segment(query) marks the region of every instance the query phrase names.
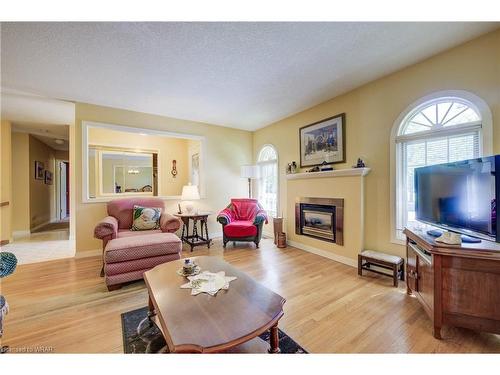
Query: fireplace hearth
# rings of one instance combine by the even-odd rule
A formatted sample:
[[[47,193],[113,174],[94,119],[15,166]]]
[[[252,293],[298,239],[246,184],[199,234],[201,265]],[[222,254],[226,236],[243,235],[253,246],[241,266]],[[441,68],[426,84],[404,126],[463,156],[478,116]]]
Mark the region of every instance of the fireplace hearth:
[[[302,197],[297,199],[295,207],[295,212],[296,234],[308,236],[322,240],[335,243],[339,245],[343,245],[343,199],[333,198],[318,198]]]

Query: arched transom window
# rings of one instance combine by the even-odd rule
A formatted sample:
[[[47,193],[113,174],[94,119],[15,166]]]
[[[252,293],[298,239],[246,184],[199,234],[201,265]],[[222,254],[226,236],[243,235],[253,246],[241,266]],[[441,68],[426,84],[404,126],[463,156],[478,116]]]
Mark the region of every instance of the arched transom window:
[[[277,216],[278,206],[278,155],[276,149],[270,145],[264,145],[259,153],[257,163],[260,167],[260,178],[258,181],[258,200],[270,216],[275,217]]]
[[[474,104],[461,98],[451,97],[443,97],[428,101],[414,108],[404,117],[399,126],[396,139],[396,238],[403,239],[402,231],[408,223],[415,220],[415,206],[414,173],[415,168],[431,165],[475,158],[481,156],[482,132],[482,118]]]

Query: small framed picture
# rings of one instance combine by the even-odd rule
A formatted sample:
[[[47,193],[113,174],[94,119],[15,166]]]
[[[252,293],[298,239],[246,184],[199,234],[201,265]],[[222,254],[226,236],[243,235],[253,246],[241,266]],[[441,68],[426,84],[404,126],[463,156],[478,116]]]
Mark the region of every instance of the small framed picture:
[[[326,162],[326,164],[342,163],[346,161],[345,134],[345,112],[344,113],[328,118],[322,120],[303,127],[299,129],[300,145],[300,167],[318,166]]]
[[[45,176],[44,173],[44,163],[39,161],[35,161],[35,179],[42,180],[43,180]]]
[[[47,170],[45,170],[45,184],[50,185],[54,184],[53,183],[53,173]]]

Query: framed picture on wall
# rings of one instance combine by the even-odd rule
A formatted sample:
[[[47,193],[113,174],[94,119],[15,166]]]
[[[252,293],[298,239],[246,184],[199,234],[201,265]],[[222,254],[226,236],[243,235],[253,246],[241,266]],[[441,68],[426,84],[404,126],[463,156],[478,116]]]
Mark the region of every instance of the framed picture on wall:
[[[35,161],[35,179],[42,180],[45,178],[44,171],[44,163],[39,161]]]
[[[45,170],[45,184],[50,185],[54,184],[53,183],[53,173],[47,170]]]
[[[191,159],[191,167],[192,165],[191,172],[191,183],[194,185],[199,186],[199,165],[200,167],[199,158],[199,153],[196,153],[192,155]]]
[[[308,167],[320,165],[326,162],[326,164],[342,163],[346,161],[345,136],[345,113],[343,113],[305,126],[299,129],[300,149],[300,167]]]

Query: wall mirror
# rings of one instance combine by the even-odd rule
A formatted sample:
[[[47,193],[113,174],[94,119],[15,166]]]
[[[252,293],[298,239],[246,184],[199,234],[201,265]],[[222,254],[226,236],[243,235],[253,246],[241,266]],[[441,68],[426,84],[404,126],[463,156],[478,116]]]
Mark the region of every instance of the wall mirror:
[[[82,126],[84,144],[83,151],[83,161],[84,181],[83,198],[84,202],[107,201],[118,197],[131,196],[157,196],[167,199],[179,199],[182,191],[182,187],[189,184],[197,185],[201,196],[204,197],[204,171],[203,167],[204,137],[103,124],[84,122]]]

